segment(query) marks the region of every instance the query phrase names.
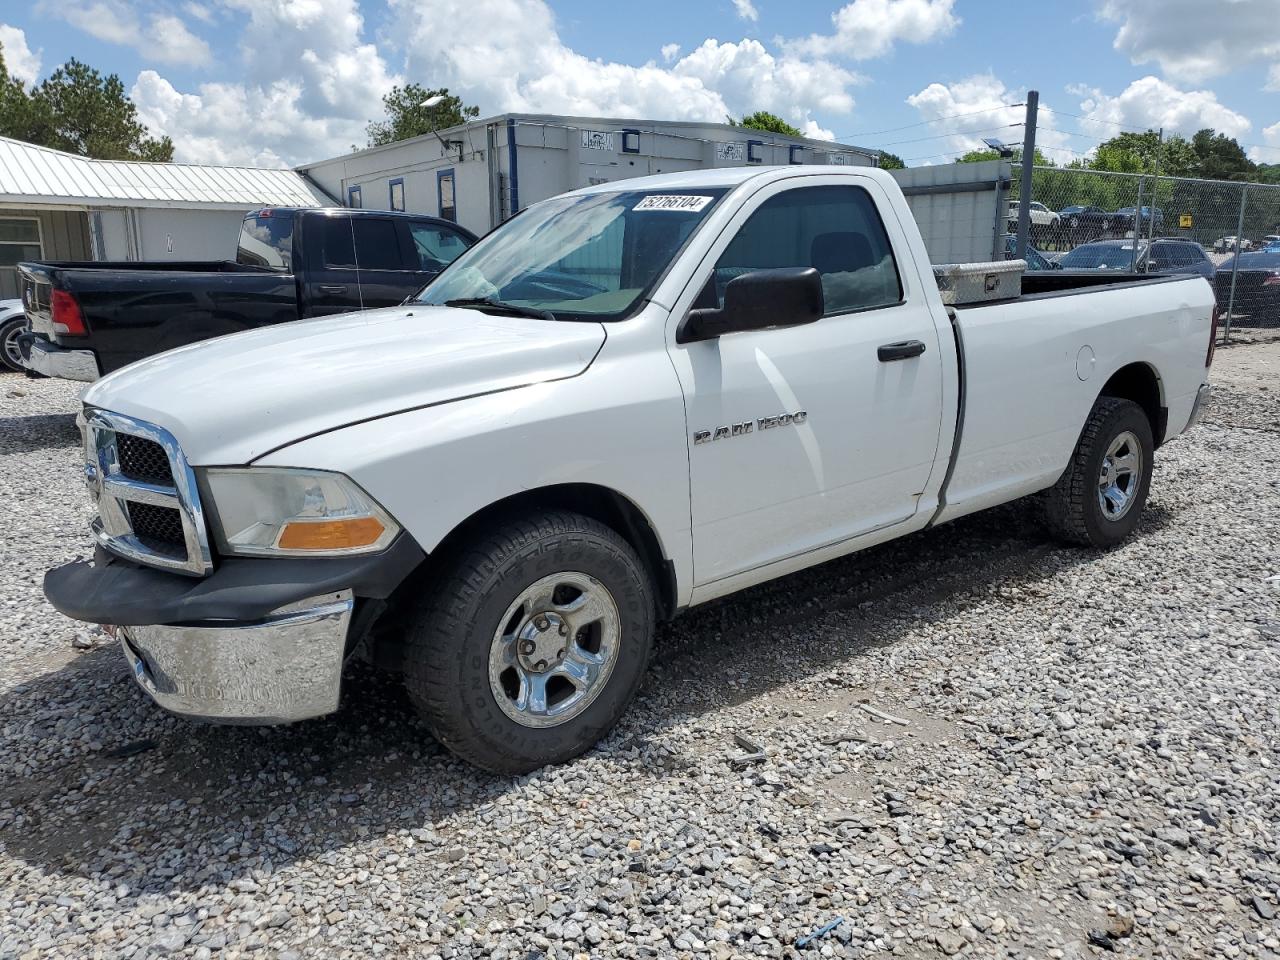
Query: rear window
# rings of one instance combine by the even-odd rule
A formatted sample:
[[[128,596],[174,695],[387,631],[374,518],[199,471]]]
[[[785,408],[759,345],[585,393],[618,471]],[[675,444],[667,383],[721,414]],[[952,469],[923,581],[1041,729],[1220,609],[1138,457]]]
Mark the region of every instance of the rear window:
[[[275,270],[288,271],[292,269],[292,240],[293,218],[289,216],[255,216],[244,219],[237,249],[236,262],[245,265],[264,267]]]

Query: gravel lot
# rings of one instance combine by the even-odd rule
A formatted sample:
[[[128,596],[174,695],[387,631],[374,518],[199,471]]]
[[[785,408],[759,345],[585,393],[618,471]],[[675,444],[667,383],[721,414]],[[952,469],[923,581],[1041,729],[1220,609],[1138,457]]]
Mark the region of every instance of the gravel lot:
[[[579,762],[515,780],[484,776],[452,759],[424,733],[395,684],[356,668],[339,715],[286,729],[212,728],[168,717],[136,690],[113,643],[54,614],[38,590],[44,568],[88,551],[71,384],[0,378],[0,957],[364,957],[792,956],[796,938],[842,916],[845,921],[797,955],[868,957],[1280,957],[1280,342],[1220,350],[1213,374],[1219,388],[1206,425],[1162,450],[1142,536],[1108,555],[1061,548],[1045,540],[1022,506],[1001,509],[700,608],[665,629],[641,698],[613,737]],[[766,748],[765,761],[732,769],[736,733]]]

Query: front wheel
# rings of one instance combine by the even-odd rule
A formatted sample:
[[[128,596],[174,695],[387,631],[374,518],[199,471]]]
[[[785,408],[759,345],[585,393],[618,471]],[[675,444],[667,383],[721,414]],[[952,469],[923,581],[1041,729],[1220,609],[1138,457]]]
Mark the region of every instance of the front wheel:
[[[499,524],[478,537],[452,561],[410,624],[404,666],[407,691],[439,741],[466,760],[496,773],[519,774],[573,758],[587,750],[614,726],[638,689],[652,644],[655,615],[653,589],[645,566],[632,547],[615,531],[587,517],[564,511],[549,511],[533,517]]]
[[[1152,475],[1154,444],[1150,423],[1144,411],[1132,401],[1109,397],[1100,397],[1091,411],[1066,471],[1056,484],[1044,494],[1045,519],[1054,534],[1069,542],[1096,547],[1113,547],[1130,535],[1139,522],[1148,494]]]

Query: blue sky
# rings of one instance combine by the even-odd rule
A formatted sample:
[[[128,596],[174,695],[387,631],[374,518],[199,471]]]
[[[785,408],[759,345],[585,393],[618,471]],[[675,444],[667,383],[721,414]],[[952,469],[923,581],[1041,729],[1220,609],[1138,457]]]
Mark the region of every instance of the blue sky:
[[[393,84],[410,80],[449,87],[488,114],[510,110],[670,119],[718,119],[760,108],[777,113],[816,136],[889,149],[915,164],[945,162],[989,136],[1020,138],[1021,110],[1001,106],[1022,101],[1028,87],[1042,92],[1041,145],[1059,162],[1078,156],[1118,130],[1160,126],[1187,134],[1208,125],[1237,137],[1257,160],[1280,163],[1280,0],[1091,0],[1017,5],[978,0],[653,0],[641,4],[611,4],[593,0],[76,0],[8,1],[0,11],[0,38],[11,72],[32,82],[73,56],[121,77],[149,127],[173,137],[180,160],[280,165],[319,159],[365,143],[364,125],[380,116],[380,98]]]

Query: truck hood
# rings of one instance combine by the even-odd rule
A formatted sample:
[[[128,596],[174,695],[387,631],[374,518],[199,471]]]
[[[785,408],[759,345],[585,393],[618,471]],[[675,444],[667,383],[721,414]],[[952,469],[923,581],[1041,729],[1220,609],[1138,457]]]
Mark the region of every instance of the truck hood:
[[[603,325],[488,315],[469,309],[412,305],[282,324],[185,346],[132,364],[94,383],[84,394],[85,404],[152,422],[172,432],[193,465],[245,464],[281,446],[360,421],[479,395],[577,376],[588,367],[605,340]]]

